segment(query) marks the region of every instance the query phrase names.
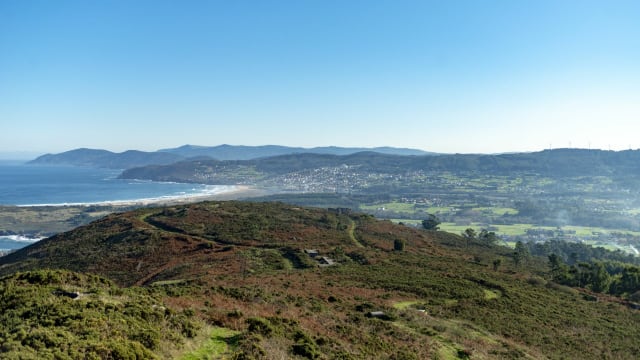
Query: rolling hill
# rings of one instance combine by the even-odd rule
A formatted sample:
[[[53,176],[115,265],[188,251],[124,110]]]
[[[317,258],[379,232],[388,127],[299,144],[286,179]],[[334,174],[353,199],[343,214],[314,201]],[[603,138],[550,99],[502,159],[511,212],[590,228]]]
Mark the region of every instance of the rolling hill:
[[[359,173],[384,174],[403,174],[414,171],[427,171],[439,173],[468,173],[502,175],[525,173],[554,177],[569,177],[609,175],[621,178],[640,172],[640,150],[632,150],[616,152],[612,151],[573,149],[556,149],[532,153],[525,153],[490,155],[464,154],[425,156],[384,154],[368,151],[345,155],[319,154],[290,154],[250,160],[219,161],[215,160],[203,160],[185,161],[173,164],[148,166],[128,169],[121,174],[121,178],[218,184],[237,183],[265,183],[283,176],[326,168],[348,168]]]
[[[187,331],[171,330],[178,336],[175,341],[153,335],[149,341],[133,333],[121,335],[142,352],[139,358],[166,357],[179,358],[292,359],[546,359],[576,358],[587,359],[634,359],[640,350],[638,342],[640,313],[609,297],[595,298],[589,291],[560,286],[545,279],[547,262],[535,259],[516,267],[511,260],[512,250],[470,242],[457,235],[436,231],[427,231],[383,221],[344,209],[312,209],[279,203],[209,202],[143,210],[114,214],[77,229],[51,237],[0,259],[0,304],[6,304],[17,287],[27,286],[21,278],[44,278],[51,267],[56,281],[32,281],[27,285],[40,295],[28,304],[30,309],[46,306],[54,310],[58,305],[50,298],[59,286],[69,292],[82,284],[81,292],[88,292],[87,276],[100,276],[110,289],[96,288],[96,293],[141,293],[175,313],[186,314],[182,324],[200,324]],[[42,319],[34,318],[33,323],[54,331],[58,322],[73,325],[82,320],[86,329],[105,326],[93,313],[81,313],[80,318],[66,317],[67,311],[51,311]],[[61,342],[23,342],[12,336],[12,347],[37,354]],[[135,320],[140,328],[159,329],[164,323],[153,323],[154,316],[141,313],[135,319],[148,318],[148,326]],[[20,323],[14,321],[2,322],[0,335],[14,334]],[[92,299],[97,307],[115,301],[108,297]],[[75,275],[80,283],[69,287],[66,279]],[[74,349],[79,340],[69,339],[67,348]],[[165,341],[172,350],[162,350]]]
[[[133,167],[155,164],[161,165],[174,163],[185,159],[184,157],[175,154],[156,152],[144,152],[135,150],[131,150],[120,153],[114,153],[106,150],[84,149],[77,149],[57,154],[45,154],[29,162],[29,164],[42,165],[67,165],[119,169],[125,169]]]

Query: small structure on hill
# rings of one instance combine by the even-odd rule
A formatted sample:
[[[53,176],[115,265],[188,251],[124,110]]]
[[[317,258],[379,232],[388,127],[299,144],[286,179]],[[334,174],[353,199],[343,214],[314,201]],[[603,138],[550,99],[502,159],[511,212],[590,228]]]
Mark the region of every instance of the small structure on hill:
[[[319,255],[319,251],[315,249],[305,249],[304,252],[312,258],[314,258],[318,256]]]
[[[332,259],[325,256],[323,256],[318,259],[318,261],[320,266],[330,266],[335,265],[335,261]]]
[[[326,256],[320,256],[320,252],[316,249],[303,249],[304,253],[308,255],[308,256],[316,261],[319,266],[324,267],[336,265],[336,261]]]

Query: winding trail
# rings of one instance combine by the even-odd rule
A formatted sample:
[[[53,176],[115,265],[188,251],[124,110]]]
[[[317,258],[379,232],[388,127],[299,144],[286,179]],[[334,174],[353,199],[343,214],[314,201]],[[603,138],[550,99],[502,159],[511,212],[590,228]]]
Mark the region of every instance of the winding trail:
[[[356,224],[354,220],[350,219],[350,223],[347,229],[347,234],[348,232],[349,237],[356,246],[359,247],[364,248],[365,246],[359,241],[355,235],[355,232]]]
[[[138,216],[138,220],[142,221],[148,227],[153,230],[177,235],[188,236],[193,239],[197,240],[201,240],[210,241],[201,237],[188,234],[183,233],[185,232],[174,231],[170,229],[163,228],[158,226],[148,219],[151,215],[152,216],[157,214],[153,212],[148,212]],[[141,286],[145,285],[156,276],[169,269],[180,264],[177,260],[171,260],[166,263],[158,268],[154,271],[148,274],[139,280],[133,285],[137,286]]]

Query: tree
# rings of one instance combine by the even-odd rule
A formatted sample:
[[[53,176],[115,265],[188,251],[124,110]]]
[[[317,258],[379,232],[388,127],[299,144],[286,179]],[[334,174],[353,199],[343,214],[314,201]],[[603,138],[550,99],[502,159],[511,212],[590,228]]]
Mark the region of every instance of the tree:
[[[565,285],[569,285],[573,284],[573,278],[569,272],[569,268],[563,261],[559,256],[554,253],[548,256],[551,269],[552,279],[556,282]]]
[[[487,229],[482,229],[478,235],[478,239],[483,243],[490,246],[495,244],[498,240],[496,233],[492,231],[490,233]]]
[[[521,262],[527,260],[530,256],[530,255],[528,248],[521,242],[523,241],[518,241],[515,246],[515,250],[513,254],[513,259],[515,266],[519,266]]]
[[[476,238],[476,234],[475,230],[471,228],[468,228],[463,232],[461,234],[466,241],[466,247],[470,247],[469,246]]]
[[[394,242],[394,251],[404,251],[406,243],[405,240],[401,239],[395,239]]]
[[[607,292],[611,281],[611,278],[605,267],[603,263],[597,262],[592,265],[591,270],[591,289],[596,292],[604,293]]]
[[[502,261],[498,258],[493,261],[493,270],[496,271],[498,270],[500,266]]]
[[[614,294],[620,295],[625,293],[630,294],[634,293],[640,289],[640,268],[634,266],[628,265],[623,268],[621,276],[612,285]]]
[[[422,225],[425,230],[439,230],[439,224],[441,223],[439,219],[434,215],[432,214],[428,214],[426,219],[422,220]]]
[[[462,234],[462,236],[469,240],[474,240],[476,237],[476,232],[475,230],[471,228],[467,228]]]

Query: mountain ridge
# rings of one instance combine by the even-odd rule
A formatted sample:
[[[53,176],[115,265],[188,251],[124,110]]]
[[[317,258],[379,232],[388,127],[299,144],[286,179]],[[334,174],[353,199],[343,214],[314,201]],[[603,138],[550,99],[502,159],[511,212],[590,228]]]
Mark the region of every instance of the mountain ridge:
[[[386,147],[366,148],[327,147],[305,148],[274,145],[256,146],[240,146],[223,144],[216,146],[203,146],[185,145],[175,148],[162,149],[154,152],[147,152],[136,150],[129,150],[118,153],[100,149],[79,148],[60,153],[42,155],[28,162],[29,164],[64,165],[82,166],[121,169],[151,165],[165,165],[181,161],[210,159],[215,160],[248,160],[300,153],[310,153],[344,155],[356,153],[362,151],[372,151],[384,154],[415,155],[431,155],[436,154],[414,149]]]
[[[276,156],[283,155],[305,153],[343,155],[351,154],[364,151],[371,151],[383,154],[410,155],[435,155],[436,153],[428,152],[421,150],[405,148],[387,147],[375,147],[371,148],[359,147],[346,147],[330,146],[306,148],[302,147],[292,147],[277,145],[247,146],[243,145],[233,145],[223,144],[216,146],[207,146],[185,145],[175,148],[160,149],[159,152],[167,152],[181,155],[187,158],[195,156],[205,156],[213,158],[217,160],[249,160]]]
[[[556,149],[530,153],[504,154],[497,155],[463,154],[428,156],[382,154],[368,151],[345,155],[304,153],[298,154],[289,154],[250,160],[210,160],[184,161],[173,164],[134,168],[128,169],[121,174],[121,178],[218,184],[240,183],[254,183],[305,171],[326,168],[337,168],[345,166],[371,173],[399,174],[414,171],[449,172],[472,172],[484,174],[509,174],[527,172],[555,177],[572,176],[596,176],[606,174],[612,174],[623,176],[640,172],[640,150],[630,150],[618,152],[596,150],[571,149]]]

